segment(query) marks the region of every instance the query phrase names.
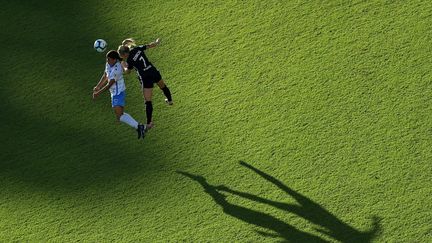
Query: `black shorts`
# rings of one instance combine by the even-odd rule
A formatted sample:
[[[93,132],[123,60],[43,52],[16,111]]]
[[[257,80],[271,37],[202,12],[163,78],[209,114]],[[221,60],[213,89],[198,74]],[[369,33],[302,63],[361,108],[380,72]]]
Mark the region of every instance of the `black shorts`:
[[[162,78],[160,73],[156,68],[152,67],[148,70],[139,72],[138,74],[138,78],[141,84],[142,88],[153,88],[155,83],[156,83],[163,79]]]

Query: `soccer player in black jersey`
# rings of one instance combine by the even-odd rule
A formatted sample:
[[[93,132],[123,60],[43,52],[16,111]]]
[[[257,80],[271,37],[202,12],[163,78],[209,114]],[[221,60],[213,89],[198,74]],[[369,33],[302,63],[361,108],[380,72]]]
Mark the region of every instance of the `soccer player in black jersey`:
[[[125,39],[119,47],[118,52],[122,58],[127,61],[122,63],[124,68],[125,73],[129,73],[132,69],[136,70],[138,78],[141,84],[145,101],[146,108],[147,124],[147,130],[153,126],[152,117],[153,108],[151,98],[152,100],[152,94],[154,83],[156,83],[163,92],[166,97],[165,102],[169,105],[173,105],[173,103],[170,90],[166,85],[161,76],[159,72],[147,58],[144,52],[147,49],[155,47],[161,43],[159,39],[151,43],[144,45],[136,46],[134,40],[129,38],[130,39]]]

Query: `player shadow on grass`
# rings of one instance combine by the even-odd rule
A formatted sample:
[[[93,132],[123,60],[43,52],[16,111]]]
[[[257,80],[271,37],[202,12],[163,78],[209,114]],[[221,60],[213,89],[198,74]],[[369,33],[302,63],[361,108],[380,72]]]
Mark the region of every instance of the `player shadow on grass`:
[[[186,172],[178,171],[177,172],[196,181],[203,187],[205,192],[210,195],[215,202],[222,207],[224,213],[248,223],[273,231],[276,234],[270,234],[262,232],[258,232],[266,236],[276,237],[280,237],[288,241],[297,242],[326,242],[326,241],[318,237],[303,231],[297,229],[291,225],[278,219],[268,214],[244,207],[230,203],[226,200],[226,196],[219,192],[218,187],[209,184],[204,177],[198,175],[194,175]]]
[[[340,242],[371,242],[381,230],[378,217],[373,217],[372,228],[364,232],[358,230],[345,223],[339,219],[317,203],[290,188],[277,179],[250,165],[243,161],[239,161],[241,165],[253,171],[266,180],[270,182],[296,200],[298,204],[292,204],[274,201],[267,199],[248,193],[237,191],[224,186],[214,186],[207,183],[204,177],[190,174],[185,172],[178,172],[196,181],[202,185],[204,189],[214,200],[218,204],[223,208],[224,213],[237,218],[248,223],[272,230],[275,234],[260,232],[260,234],[271,237],[281,237],[288,241],[299,242],[327,242],[324,240],[311,234],[301,231],[286,223],[270,215],[240,206],[229,203],[225,198],[221,191],[242,197],[257,202],[269,205],[281,210],[294,214],[318,226],[316,230]]]

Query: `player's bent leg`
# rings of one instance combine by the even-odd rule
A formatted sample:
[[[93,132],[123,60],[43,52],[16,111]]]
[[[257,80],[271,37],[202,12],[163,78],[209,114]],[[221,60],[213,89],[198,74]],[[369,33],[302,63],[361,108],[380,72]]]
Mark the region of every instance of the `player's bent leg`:
[[[117,121],[121,121],[120,119],[124,112],[123,113],[124,108],[121,106],[114,106],[113,109],[116,116]]]
[[[138,139],[142,138],[140,137],[144,138],[145,132],[145,127],[143,124],[139,124],[133,117],[128,114],[129,113],[124,112],[122,116],[120,117],[120,121],[126,124],[127,124],[132,127],[135,128],[138,134]]]
[[[144,137],[145,129],[144,125],[140,125],[134,118],[127,113],[124,112],[125,100],[126,93],[124,92],[120,92],[122,93],[112,96],[112,106],[117,119],[117,121],[124,123],[132,127],[137,131],[138,135],[138,139],[142,137]]]
[[[157,84],[161,90],[162,89],[166,86],[166,85],[163,79],[162,79],[158,81]]]
[[[136,129],[138,128],[139,123],[131,116],[127,113],[125,112],[124,111],[122,115],[121,115],[119,120],[124,123]]]
[[[123,111],[125,109],[123,107],[117,106],[113,108],[119,121],[128,125],[132,127],[137,131],[138,135],[138,139],[143,138],[144,138],[145,132],[145,126],[141,124],[138,123],[132,116],[127,113]]]
[[[163,92],[166,98],[165,101],[168,105],[173,105],[173,103],[171,93],[169,89],[166,85],[162,79],[161,80],[157,82],[157,83],[159,87]]]

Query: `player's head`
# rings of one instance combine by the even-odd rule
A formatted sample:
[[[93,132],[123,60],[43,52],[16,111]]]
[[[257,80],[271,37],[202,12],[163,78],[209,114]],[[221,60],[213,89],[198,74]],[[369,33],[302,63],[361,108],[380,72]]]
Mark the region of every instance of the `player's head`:
[[[110,50],[106,55],[107,63],[110,65],[114,65],[117,61],[121,61],[122,60],[118,52],[114,50]]]
[[[132,38],[128,38],[124,40],[123,40],[121,45],[119,46],[117,52],[118,50],[119,55],[123,58],[127,58],[131,49],[136,45],[134,40]]]

